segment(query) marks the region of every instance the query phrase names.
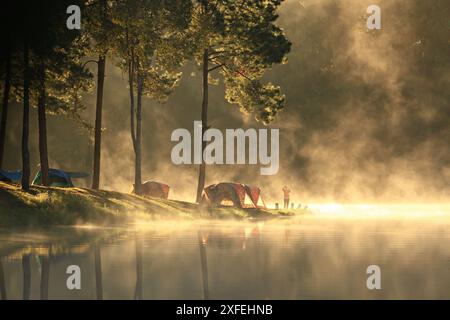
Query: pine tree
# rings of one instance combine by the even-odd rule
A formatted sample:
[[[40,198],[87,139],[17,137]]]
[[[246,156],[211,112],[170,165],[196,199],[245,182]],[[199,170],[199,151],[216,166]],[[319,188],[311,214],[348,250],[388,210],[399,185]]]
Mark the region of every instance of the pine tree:
[[[135,156],[135,175],[134,188],[136,195],[141,193],[142,176],[141,169],[142,120],[142,97],[146,96],[163,103],[174,89],[180,79],[181,73],[177,71],[187,57],[186,34],[190,19],[191,2],[183,0],[123,0],[115,2],[114,15],[118,37],[118,44],[117,51],[122,60],[119,65],[128,75],[130,103],[130,130],[132,143]]]
[[[208,103],[209,85],[212,79],[212,71],[218,71],[222,77],[225,85],[225,97],[229,103],[238,105],[241,111],[254,114],[257,121],[267,124],[273,121],[280,110],[284,108],[285,98],[279,87],[269,83],[263,85],[260,81],[266,70],[275,64],[286,63],[286,56],[290,50],[291,44],[285,36],[282,29],[274,24],[278,16],[276,12],[282,1],[278,0],[252,0],[244,1],[222,0],[197,0],[194,8],[191,28],[196,60],[202,69],[202,82],[203,92],[201,117],[203,134],[208,129]],[[205,184],[206,172],[205,162],[199,166],[199,173],[197,193],[197,202],[199,202]],[[202,142],[202,153],[206,146],[206,142]]]

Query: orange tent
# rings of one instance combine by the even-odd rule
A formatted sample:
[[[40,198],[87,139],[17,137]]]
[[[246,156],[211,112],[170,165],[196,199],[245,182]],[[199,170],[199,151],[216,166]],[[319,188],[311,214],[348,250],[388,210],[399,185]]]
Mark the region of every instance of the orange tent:
[[[168,197],[169,192],[170,188],[167,184],[160,183],[160,182],[151,181],[147,181],[142,184],[141,189],[142,195],[145,196],[153,197],[163,199],[167,199]],[[135,193],[134,184],[132,193]]]
[[[261,196],[261,191],[259,187],[236,183],[217,183],[204,188],[202,199],[202,202],[217,206],[231,206],[241,208],[266,208],[265,204]]]

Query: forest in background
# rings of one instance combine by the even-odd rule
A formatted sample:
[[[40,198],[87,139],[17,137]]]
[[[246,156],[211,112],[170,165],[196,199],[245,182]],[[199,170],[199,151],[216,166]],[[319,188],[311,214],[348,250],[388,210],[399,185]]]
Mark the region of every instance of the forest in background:
[[[212,1],[208,0],[132,0],[116,1],[101,0],[97,1],[42,1],[31,3],[20,0],[3,12],[2,28],[5,32],[1,57],[4,72],[2,114],[0,133],[0,168],[2,166],[10,100],[21,102],[23,109],[21,143],[22,174],[21,185],[24,191],[30,190],[31,168],[29,147],[30,125],[30,107],[36,107],[38,112],[38,133],[39,167],[42,185],[51,186],[51,169],[49,164],[47,128],[47,113],[66,115],[93,134],[94,145],[92,179],[92,189],[100,189],[102,122],[106,61],[111,59],[127,78],[129,97],[129,129],[134,158],[134,177],[133,190],[138,195],[142,193],[142,128],[145,124],[142,120],[144,96],[162,104],[176,88],[182,74],[180,69],[188,60],[195,61],[201,70],[202,84],[201,120],[204,133],[208,127],[209,86],[217,81],[219,76],[225,84],[224,95],[228,103],[237,104],[243,112],[254,115],[256,120],[266,124],[274,120],[279,110],[283,109],[285,98],[278,86],[260,81],[266,70],[275,64],[284,63],[291,44],[274,22],[278,17],[276,11],[282,1],[249,1],[238,3],[227,0]],[[95,121],[83,119],[80,114],[86,107],[82,102],[82,95],[89,92],[94,85],[93,75],[87,67],[90,62],[97,66],[96,88]],[[199,167],[197,202],[199,202],[205,185],[206,174],[203,162]],[[202,142],[202,151],[206,146],[206,142]],[[82,11],[83,25],[80,29]]]

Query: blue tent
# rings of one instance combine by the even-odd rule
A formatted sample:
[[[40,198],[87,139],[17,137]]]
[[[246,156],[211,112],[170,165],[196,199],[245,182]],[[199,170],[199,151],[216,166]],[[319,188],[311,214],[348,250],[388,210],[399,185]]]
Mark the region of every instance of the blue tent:
[[[17,181],[21,180],[22,175],[22,171],[21,170],[13,171],[0,170],[0,181],[4,181],[9,182]]]
[[[74,187],[72,180],[72,178],[84,178],[90,175],[86,173],[72,172],[68,172],[58,169],[49,168],[49,174],[50,186],[59,187]],[[42,185],[42,174],[39,170],[32,183],[34,185]]]

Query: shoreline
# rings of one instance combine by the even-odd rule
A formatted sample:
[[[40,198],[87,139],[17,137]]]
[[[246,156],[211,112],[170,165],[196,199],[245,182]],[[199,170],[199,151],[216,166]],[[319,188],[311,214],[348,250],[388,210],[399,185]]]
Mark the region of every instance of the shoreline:
[[[180,218],[189,220],[198,219],[244,219],[255,218],[267,219],[293,215],[307,210],[246,209],[226,207],[200,208],[198,204],[187,202],[144,197],[114,191],[98,190],[79,188],[65,188],[33,186],[28,193],[21,190],[20,185],[0,182],[0,227],[13,226],[23,227],[65,225],[94,224],[104,226],[121,224],[139,221],[151,222],[153,220],[176,219]]]

